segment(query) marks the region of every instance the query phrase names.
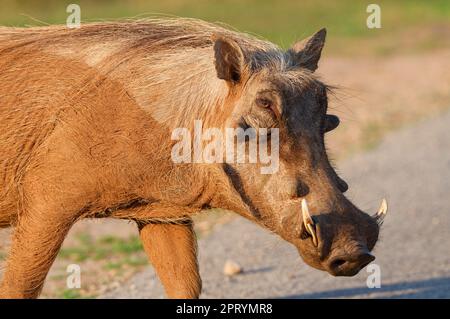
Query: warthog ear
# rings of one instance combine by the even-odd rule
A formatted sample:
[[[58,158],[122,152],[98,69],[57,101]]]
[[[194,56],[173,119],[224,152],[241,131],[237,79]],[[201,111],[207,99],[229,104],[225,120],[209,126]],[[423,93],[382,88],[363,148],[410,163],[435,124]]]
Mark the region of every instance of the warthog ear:
[[[215,66],[217,73],[218,78],[222,79],[234,84],[239,83],[241,80],[244,63],[244,56],[242,51],[238,44],[234,40],[218,35],[214,35],[213,38],[214,44],[215,62]]]
[[[318,62],[320,58],[323,47],[325,43],[326,34],[326,30],[327,29],[323,28],[310,37],[301,41],[295,43],[290,50],[294,55],[294,63],[296,66],[306,68],[312,71],[316,70],[318,66]]]

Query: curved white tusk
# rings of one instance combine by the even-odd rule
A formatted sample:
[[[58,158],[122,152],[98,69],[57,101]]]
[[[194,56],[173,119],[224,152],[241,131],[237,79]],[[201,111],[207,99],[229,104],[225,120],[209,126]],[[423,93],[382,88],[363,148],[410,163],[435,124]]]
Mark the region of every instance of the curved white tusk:
[[[309,233],[311,234],[312,238],[312,240],[315,247],[316,245],[317,247],[318,243],[317,237],[315,231],[310,223],[309,225],[308,223],[307,228]]]
[[[310,215],[309,210],[306,199],[302,199],[301,204],[302,213],[303,219],[304,224],[307,225],[307,224],[312,222],[312,219]]]
[[[310,215],[308,206],[306,200],[307,199],[302,199],[301,204],[302,214],[303,218],[303,222],[308,232],[312,237],[313,244],[316,246],[318,245],[318,242],[315,230],[313,226],[314,222]]]
[[[383,199],[381,203],[380,207],[376,215],[380,217],[384,217],[387,213],[388,209],[388,205],[386,199]]]

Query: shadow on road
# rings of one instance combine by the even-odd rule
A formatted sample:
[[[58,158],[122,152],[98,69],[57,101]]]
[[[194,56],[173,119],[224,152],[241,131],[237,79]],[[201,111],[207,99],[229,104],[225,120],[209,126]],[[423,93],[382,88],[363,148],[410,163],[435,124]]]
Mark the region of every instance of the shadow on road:
[[[353,297],[370,298],[449,298],[450,294],[450,277],[440,277],[438,278],[408,282],[403,282],[391,284],[386,284],[379,288],[370,289],[366,287],[360,287],[340,289],[306,294],[292,295],[288,295],[281,298],[286,299],[302,299],[325,298],[349,298]]]

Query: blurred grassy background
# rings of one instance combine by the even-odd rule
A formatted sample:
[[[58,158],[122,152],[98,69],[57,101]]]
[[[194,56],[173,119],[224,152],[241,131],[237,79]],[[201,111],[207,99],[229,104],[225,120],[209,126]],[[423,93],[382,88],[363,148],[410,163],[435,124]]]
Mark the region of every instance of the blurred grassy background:
[[[443,37],[450,35],[442,31],[450,27],[450,0],[437,0],[425,1],[417,0],[375,1],[381,6],[382,18],[382,29],[367,29],[366,24],[366,6],[374,1],[336,0],[218,0],[166,0],[162,1],[132,0],[61,1],[57,0],[36,1],[32,0],[0,0],[0,25],[12,26],[39,25],[39,21],[50,24],[63,24],[67,18],[66,8],[69,3],[76,3],[81,6],[82,22],[147,16],[158,14],[193,17],[215,22],[219,21],[230,25],[240,30],[260,35],[284,47],[288,46],[297,39],[305,37],[322,27],[327,27],[330,35],[327,50],[336,54],[365,53],[385,54],[405,50],[421,50],[443,45]],[[410,34],[419,34],[412,38]],[[408,35],[405,40],[405,31]],[[419,35],[426,33],[424,37]]]

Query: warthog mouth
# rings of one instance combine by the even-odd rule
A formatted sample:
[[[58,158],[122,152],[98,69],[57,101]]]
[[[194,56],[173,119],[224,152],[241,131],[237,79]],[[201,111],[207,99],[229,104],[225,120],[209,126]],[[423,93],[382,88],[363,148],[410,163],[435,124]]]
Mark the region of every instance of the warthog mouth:
[[[355,216],[361,216],[363,223],[369,222],[360,226],[351,219],[347,220],[340,214],[327,214],[311,215],[306,199],[301,199],[301,214],[297,213],[297,223],[301,241],[297,247],[301,256],[306,263],[315,268],[325,271],[334,276],[353,276],[359,273],[362,269],[375,260],[375,256],[371,254],[370,250],[372,250],[375,244],[379,227],[382,224],[388,208],[386,200],[383,200],[377,213],[372,216],[362,213]],[[378,229],[373,230],[374,235],[368,230],[369,225]],[[346,222],[342,226],[338,224],[342,219]]]

